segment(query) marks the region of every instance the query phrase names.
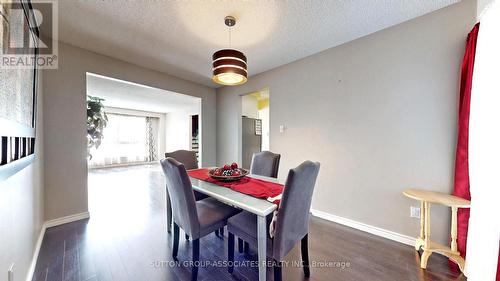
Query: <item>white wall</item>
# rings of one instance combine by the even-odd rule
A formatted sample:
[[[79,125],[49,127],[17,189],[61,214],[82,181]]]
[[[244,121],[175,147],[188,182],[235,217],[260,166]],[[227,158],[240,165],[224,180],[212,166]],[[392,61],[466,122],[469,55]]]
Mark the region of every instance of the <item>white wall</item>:
[[[465,0],[449,7],[311,56],[250,78],[246,84],[236,87],[222,87],[217,90],[217,164],[228,163],[238,159],[237,141],[238,116],[241,112],[239,95],[268,87],[273,95],[270,101],[270,150],[282,154],[279,177],[285,177],[287,170],[308,159],[319,161],[322,165],[311,208],[414,237],[418,234],[419,221],[409,217],[409,206],[419,204],[404,197],[401,192],[406,188],[419,187],[445,192],[452,192],[456,133],[457,102],[460,67],[467,35],[475,22],[477,1]],[[432,232],[437,241],[446,242],[449,236],[449,209],[432,206]],[[287,128],[283,134],[279,133],[279,127],[283,123]]]
[[[36,158],[32,164],[4,181],[0,182],[0,280],[6,280],[7,276],[7,272],[11,264],[15,262],[15,280],[24,280],[31,262],[36,243],[44,220],[43,163],[43,132],[44,128],[43,123],[42,104],[43,96],[41,84],[42,81],[39,75],[38,107],[37,108],[37,126],[35,152]]]
[[[88,211],[87,192],[86,130],[85,122],[86,118],[85,102],[86,98],[86,73],[88,72],[193,96],[202,98],[201,113],[201,126],[203,131],[202,164],[206,166],[215,164],[216,100],[214,89],[141,67],[59,42],[59,69],[44,71],[44,89],[45,97],[43,105],[46,125],[45,140],[45,219],[52,219]]]
[[[500,82],[498,75],[500,71],[500,0],[491,5],[481,17],[481,21],[476,49],[470,103],[469,129],[468,144],[468,164],[471,202],[467,238],[467,257],[465,269],[469,281],[482,280],[500,281],[499,245],[500,241],[500,206],[498,202],[500,195],[500,184],[498,159],[500,158],[500,132],[498,128],[500,117]]]
[[[255,119],[259,118],[258,102],[256,97],[251,95],[245,95],[243,96],[242,97],[242,116],[246,116],[250,118],[255,118]]]
[[[488,6],[495,1],[495,0],[477,0],[477,19],[479,20],[481,16],[481,15]],[[497,1],[499,0],[496,0]]]
[[[190,150],[191,136],[191,113],[182,111],[180,112],[172,112],[166,114],[166,121],[165,125],[166,131],[166,136],[165,140],[166,146],[166,151],[171,152],[177,150]]]
[[[177,150],[190,150],[191,148],[192,136],[191,132],[192,126],[192,115],[200,115],[200,111],[201,107],[200,101],[193,101],[189,108],[181,109],[171,112],[165,113],[165,142],[166,152],[171,152]],[[203,128],[200,128],[202,133],[200,137],[201,144],[203,141]],[[203,163],[203,152],[201,152],[201,160]],[[203,143],[201,148],[203,151]]]

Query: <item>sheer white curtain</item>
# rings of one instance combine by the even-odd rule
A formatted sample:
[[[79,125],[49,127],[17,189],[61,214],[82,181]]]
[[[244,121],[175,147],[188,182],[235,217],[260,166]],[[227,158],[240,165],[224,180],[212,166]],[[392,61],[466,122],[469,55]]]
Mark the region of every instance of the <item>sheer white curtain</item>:
[[[90,166],[102,166],[107,165],[140,162],[148,161],[150,155],[149,152],[147,132],[147,126],[146,117],[125,115],[111,114],[108,113],[108,123],[103,133],[104,137],[101,146],[97,149],[91,149],[92,158],[90,161]]]
[[[497,269],[500,233],[500,97],[500,1],[496,0],[489,8],[481,19],[477,45],[472,87],[469,132],[469,169],[471,200],[471,208],[468,233],[466,265],[466,270],[469,281],[491,281],[495,280]]]

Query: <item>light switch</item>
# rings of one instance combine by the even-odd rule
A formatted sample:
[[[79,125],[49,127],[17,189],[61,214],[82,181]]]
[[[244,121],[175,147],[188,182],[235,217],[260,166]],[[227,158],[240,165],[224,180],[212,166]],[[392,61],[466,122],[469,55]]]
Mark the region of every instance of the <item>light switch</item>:
[[[280,125],[279,129],[280,127],[279,131],[280,129],[280,133],[284,133],[285,129],[286,129],[285,125]]]

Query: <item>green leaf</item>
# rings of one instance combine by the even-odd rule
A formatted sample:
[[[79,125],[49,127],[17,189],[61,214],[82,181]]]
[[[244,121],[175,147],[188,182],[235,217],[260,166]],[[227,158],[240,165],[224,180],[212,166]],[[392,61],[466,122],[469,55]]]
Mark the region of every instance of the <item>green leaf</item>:
[[[87,130],[88,150],[88,154],[91,160],[92,156],[90,153],[90,149],[93,147],[98,148],[101,144],[104,137],[103,131],[107,125],[108,118],[104,110],[104,106],[102,102],[104,99],[88,95],[87,98]]]

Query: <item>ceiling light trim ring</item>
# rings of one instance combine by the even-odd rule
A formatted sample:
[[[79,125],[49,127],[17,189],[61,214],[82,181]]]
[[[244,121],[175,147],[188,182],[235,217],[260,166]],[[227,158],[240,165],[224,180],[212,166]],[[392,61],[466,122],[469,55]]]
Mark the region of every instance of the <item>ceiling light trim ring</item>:
[[[223,73],[222,75],[217,75],[212,78],[213,81],[218,84],[228,86],[232,86],[241,85],[247,82],[248,78],[244,76],[239,74],[233,74],[237,76],[242,80],[235,82],[228,83],[223,80],[220,79],[220,76],[227,73]]]
[[[214,72],[214,76],[221,74],[228,73],[236,73],[241,75],[247,77],[247,72],[241,69],[231,67],[227,67],[225,68],[220,68],[213,71]]]
[[[223,65],[233,65],[241,67],[247,69],[247,65],[243,62],[236,60],[230,60],[224,59],[226,60],[220,60],[213,62],[212,67],[214,68]]]
[[[237,60],[242,62],[246,64],[247,64],[246,60],[240,59],[242,58],[232,57],[219,57],[213,60],[213,62],[214,62],[224,59]]]
[[[246,72],[244,73],[247,73],[247,70],[244,68],[239,66],[231,65],[220,65],[222,66],[218,66],[212,69],[214,71],[220,68],[237,68],[242,70]]]

